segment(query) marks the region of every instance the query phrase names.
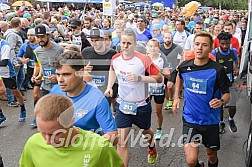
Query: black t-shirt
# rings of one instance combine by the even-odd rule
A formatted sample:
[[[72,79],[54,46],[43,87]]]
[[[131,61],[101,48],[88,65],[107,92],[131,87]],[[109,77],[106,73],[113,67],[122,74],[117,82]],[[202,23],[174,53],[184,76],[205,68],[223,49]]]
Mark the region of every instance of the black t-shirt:
[[[93,47],[88,47],[84,49],[83,48],[82,55],[83,57],[86,61],[85,65],[86,63],[87,65],[90,60],[90,65],[93,66],[93,69],[91,73],[89,74],[93,76],[93,80],[101,91],[104,92],[106,89],[108,81],[108,77],[111,61],[112,57],[117,53],[116,51],[110,48],[106,48],[104,52],[102,53],[97,53],[94,49]]]
[[[84,49],[83,48],[82,55],[85,60],[89,60],[91,64],[89,64],[93,66],[93,71],[109,71],[110,67],[111,60],[113,56],[117,53],[114,49],[108,48],[107,47],[104,53],[97,53],[94,49],[93,47],[88,47]],[[87,62],[88,64],[88,61]]]

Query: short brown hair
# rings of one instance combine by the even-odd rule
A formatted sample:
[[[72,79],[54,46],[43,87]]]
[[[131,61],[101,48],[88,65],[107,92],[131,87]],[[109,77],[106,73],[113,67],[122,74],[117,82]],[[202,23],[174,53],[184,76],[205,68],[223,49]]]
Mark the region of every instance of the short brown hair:
[[[85,18],[84,16],[84,20],[91,22],[90,23],[94,20],[90,17],[86,16]]]
[[[122,32],[121,36],[125,35],[128,36],[132,36],[133,37],[135,44],[136,42],[136,35],[133,29],[129,28],[127,28]]]
[[[48,94],[50,95],[46,95],[39,99],[34,109],[35,115],[35,116],[39,116],[43,121],[52,121],[60,117],[61,114],[65,111],[69,111],[72,115],[73,116],[74,111],[74,107],[73,103],[71,99],[65,96],[53,94]],[[68,118],[71,119],[73,118]]]
[[[224,28],[226,26],[232,26],[230,27],[234,28],[232,23],[231,22],[227,22],[224,24]]]
[[[80,52],[73,51],[69,50],[71,51],[67,51],[60,54],[55,57],[53,63],[53,67],[57,69],[58,69],[64,65],[68,65],[73,69],[77,71],[82,70],[80,69],[84,68],[84,59],[80,53]]]
[[[148,47],[149,42],[155,42],[157,47],[160,49],[160,42],[155,38],[153,38],[149,40],[147,44]]]
[[[68,45],[64,47],[66,53],[66,51],[73,51],[80,52],[80,49],[75,45]]]
[[[43,19],[47,20],[47,19],[51,17],[51,16],[49,11],[45,11],[47,12],[44,12],[43,17]]]
[[[201,31],[203,32],[196,33],[194,38],[194,42],[196,38],[199,37],[208,37],[210,41],[210,47],[214,46],[213,45],[213,39],[210,33],[209,32]]]
[[[13,18],[12,18],[10,23],[12,28],[14,28],[18,27],[21,23],[21,22],[20,18],[15,17]]]

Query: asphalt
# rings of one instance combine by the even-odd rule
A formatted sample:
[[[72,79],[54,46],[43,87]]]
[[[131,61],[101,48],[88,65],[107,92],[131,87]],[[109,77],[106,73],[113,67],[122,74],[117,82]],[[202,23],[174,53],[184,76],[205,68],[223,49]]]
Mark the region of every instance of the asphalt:
[[[136,141],[132,140],[129,145],[130,159],[129,167],[146,167],[150,166],[165,167],[184,167],[186,166],[183,148],[181,144],[182,124],[181,109],[178,114],[175,115],[170,111],[163,110],[164,119],[163,126],[163,131],[166,136],[163,140],[157,142],[157,150],[159,155],[159,159],[156,165],[148,165],[147,160],[147,146],[145,141],[140,138]],[[3,110],[8,119],[4,124],[0,126],[0,154],[2,155],[5,167],[17,167],[20,156],[25,143],[31,135],[37,132],[37,129],[31,129],[30,124],[33,119],[33,108],[32,91],[28,91],[24,93],[27,100],[26,105],[28,111],[27,114],[27,119],[25,123],[18,122],[19,112],[19,108],[8,107],[6,102],[0,101]],[[220,135],[221,139],[221,148],[218,152],[219,160],[219,167],[245,167],[245,154],[244,143],[246,142],[249,125],[251,118],[250,107],[250,103],[246,95],[246,89],[242,88],[243,89],[238,89],[239,97],[237,104],[237,112],[235,119],[238,129],[236,133],[229,132],[228,126],[226,126],[226,132],[222,135]],[[199,160],[204,161],[207,165],[207,160],[205,155],[203,145],[200,146]],[[152,126],[155,130],[157,123],[156,118],[155,108],[153,108],[152,119]],[[133,134],[137,137],[139,129],[133,126],[134,131]],[[71,165],[66,165],[66,167],[71,167]],[[225,116],[228,114],[225,111]]]

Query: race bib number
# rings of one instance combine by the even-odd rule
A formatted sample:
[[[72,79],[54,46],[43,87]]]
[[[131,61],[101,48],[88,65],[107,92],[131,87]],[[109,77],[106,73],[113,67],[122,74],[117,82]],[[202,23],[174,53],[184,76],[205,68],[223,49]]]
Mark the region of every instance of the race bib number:
[[[43,66],[43,74],[44,78],[49,78],[47,77],[53,74],[55,74],[55,70],[56,72],[55,68],[51,67],[46,67],[44,68]]]
[[[27,65],[28,67],[33,68],[35,67],[35,61],[33,60],[29,60],[28,64]]]
[[[107,77],[103,76],[92,76],[93,80],[97,86],[104,86],[105,84],[105,78]]]
[[[231,83],[233,80],[233,78],[232,73],[227,73],[229,74],[226,74],[230,81]]]
[[[206,94],[207,92],[207,79],[203,79],[193,78],[189,76],[186,76],[185,83],[186,89],[192,92],[199,94]]]
[[[122,101],[119,107],[120,111],[124,113],[125,114],[136,115],[137,113],[137,105],[138,107],[137,103],[131,103],[123,101]]]
[[[156,95],[156,96],[160,95],[164,95],[164,86],[163,85],[161,86],[151,86],[150,84],[149,89],[149,94],[152,95]]]
[[[170,70],[173,69],[172,63],[169,62],[167,63]]]

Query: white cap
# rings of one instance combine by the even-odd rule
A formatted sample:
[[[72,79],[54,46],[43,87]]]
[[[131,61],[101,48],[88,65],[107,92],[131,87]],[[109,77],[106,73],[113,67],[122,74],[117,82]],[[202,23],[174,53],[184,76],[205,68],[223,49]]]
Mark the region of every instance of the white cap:
[[[32,29],[28,29],[27,34],[28,35],[35,35],[35,29],[33,27]]]
[[[128,17],[129,20],[131,20],[135,17],[134,16],[133,14],[129,14]]]

